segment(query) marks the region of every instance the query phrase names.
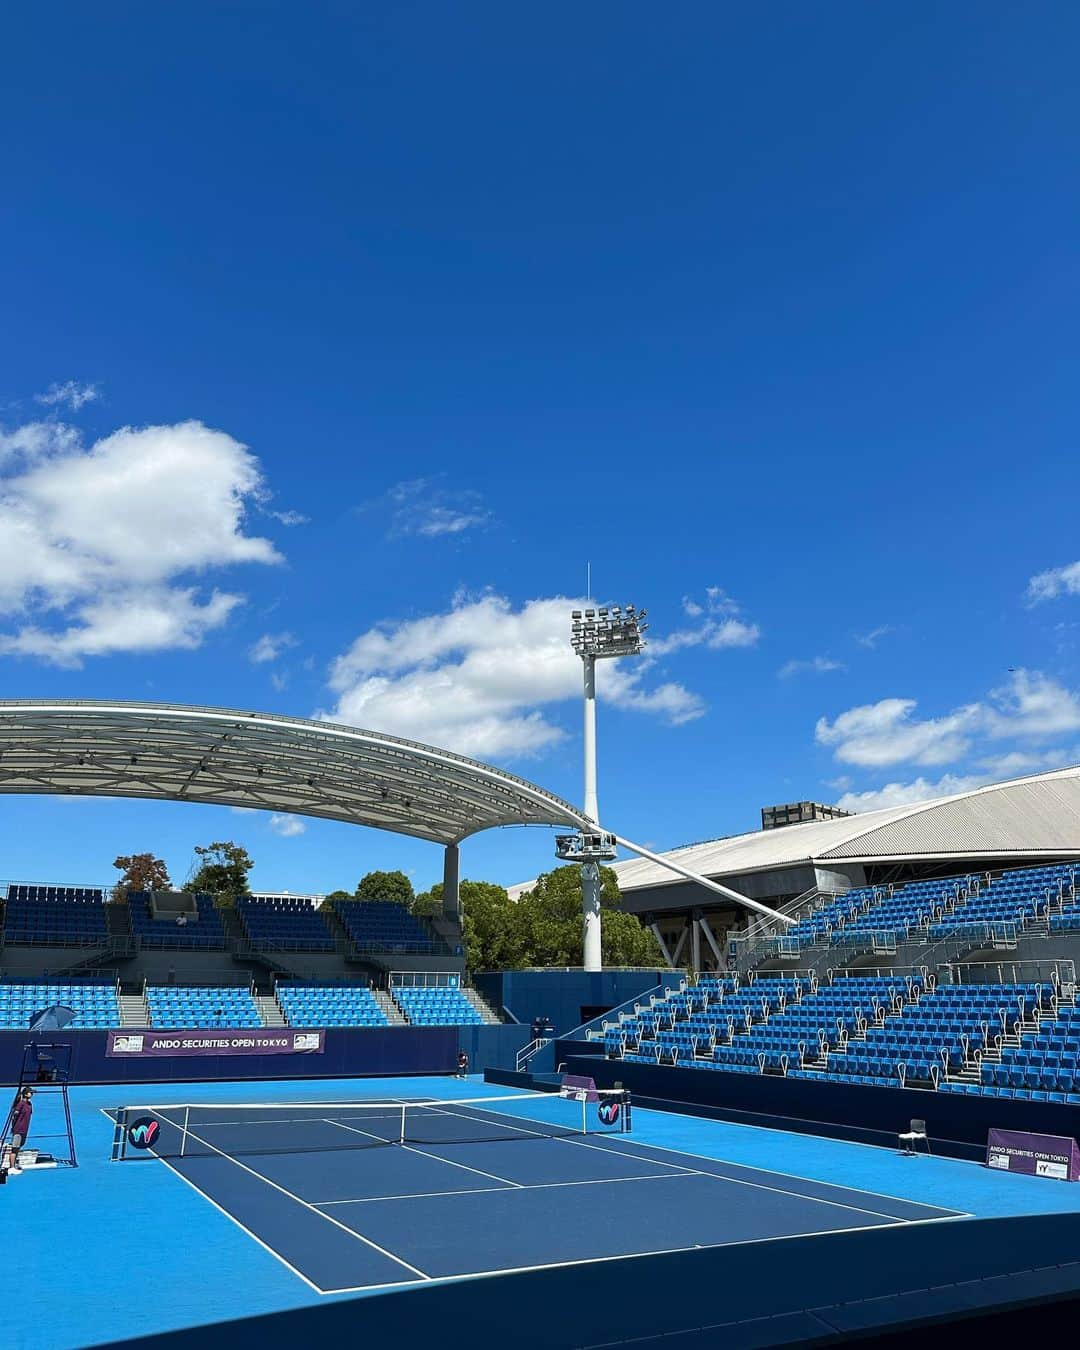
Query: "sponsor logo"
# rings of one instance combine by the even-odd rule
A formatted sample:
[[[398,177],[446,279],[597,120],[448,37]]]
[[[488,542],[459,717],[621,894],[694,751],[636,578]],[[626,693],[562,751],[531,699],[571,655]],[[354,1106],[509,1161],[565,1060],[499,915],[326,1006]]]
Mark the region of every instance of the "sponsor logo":
[[[1036,1175],[1059,1179],[1068,1179],[1068,1169],[1065,1163],[1041,1159],[1036,1161]]]
[[[128,1142],[133,1148],[141,1150],[152,1149],[157,1142],[160,1134],[159,1122],[150,1117],[139,1117],[128,1126],[127,1133]]]
[[[112,1048],[115,1053],[142,1053],[145,1038],[141,1035],[118,1035],[114,1037]]]
[[[317,1050],[319,1046],[319,1033],[301,1033],[293,1036],[292,1043],[292,1047],[294,1051],[306,1051]]]
[[[598,1106],[598,1116],[601,1123],[605,1125],[612,1125],[618,1122],[620,1115],[620,1103],[612,1101],[601,1101]]]

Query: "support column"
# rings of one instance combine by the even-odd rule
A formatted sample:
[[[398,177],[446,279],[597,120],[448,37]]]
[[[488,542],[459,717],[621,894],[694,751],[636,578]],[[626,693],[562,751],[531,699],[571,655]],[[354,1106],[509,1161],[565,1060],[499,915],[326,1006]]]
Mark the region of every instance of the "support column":
[[[599,863],[586,861],[581,867],[584,933],[584,953],[583,966],[586,971],[597,972],[603,970],[600,896],[601,886]]]
[[[599,814],[597,790],[595,660],[591,655],[583,659],[584,677],[584,719],[583,732],[584,754],[584,812],[592,822],[599,824]],[[584,939],[583,967],[586,971],[597,972],[603,970],[600,901],[600,887],[599,863],[586,861],[581,868]]]
[[[701,972],[701,912],[697,910],[691,910],[691,958],[693,973],[698,976]]]
[[[459,845],[450,844],[445,847],[444,854],[443,889],[443,912],[445,917],[456,922],[460,922],[459,857]]]

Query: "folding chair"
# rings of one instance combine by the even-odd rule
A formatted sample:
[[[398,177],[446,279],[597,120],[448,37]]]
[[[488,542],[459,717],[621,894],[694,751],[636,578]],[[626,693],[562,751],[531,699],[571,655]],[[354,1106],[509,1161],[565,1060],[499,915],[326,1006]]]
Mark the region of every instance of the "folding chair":
[[[912,1118],[910,1122],[909,1131],[898,1133],[898,1150],[902,1155],[913,1156],[917,1153],[916,1144],[921,1140],[925,1146],[927,1155],[931,1153],[925,1120]]]

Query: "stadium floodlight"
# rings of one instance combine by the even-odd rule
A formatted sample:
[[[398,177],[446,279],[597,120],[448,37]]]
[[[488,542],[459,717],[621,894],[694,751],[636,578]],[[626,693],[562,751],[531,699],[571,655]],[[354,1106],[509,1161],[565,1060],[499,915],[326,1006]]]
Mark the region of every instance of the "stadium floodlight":
[[[575,609],[571,615],[571,647],[584,664],[584,814],[598,826],[595,665],[597,660],[636,655],[644,649],[647,611],[631,605]],[[602,970],[599,863],[615,857],[614,838],[601,832],[587,835],[582,831],[579,836],[562,836],[557,842],[557,856],[581,862],[584,924],[584,969],[592,971]]]

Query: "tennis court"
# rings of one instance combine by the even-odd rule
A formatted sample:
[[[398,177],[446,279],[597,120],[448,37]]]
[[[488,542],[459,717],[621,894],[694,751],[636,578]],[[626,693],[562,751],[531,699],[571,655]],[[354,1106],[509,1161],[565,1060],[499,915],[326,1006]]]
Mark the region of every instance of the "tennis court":
[[[657,1146],[625,1132],[627,1109],[601,1112],[599,1104],[542,1093],[466,1100],[388,1098],[357,1103],[207,1104],[130,1107],[116,1113],[115,1154],[147,1167],[174,1173],[319,1294],[332,1294],[667,1251],[956,1219],[955,1210]]]

